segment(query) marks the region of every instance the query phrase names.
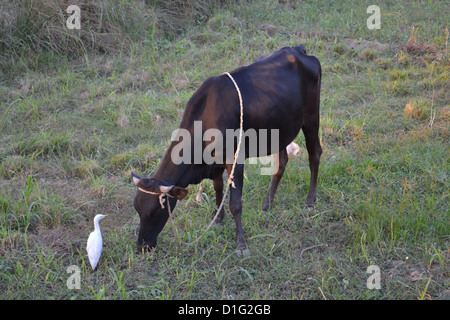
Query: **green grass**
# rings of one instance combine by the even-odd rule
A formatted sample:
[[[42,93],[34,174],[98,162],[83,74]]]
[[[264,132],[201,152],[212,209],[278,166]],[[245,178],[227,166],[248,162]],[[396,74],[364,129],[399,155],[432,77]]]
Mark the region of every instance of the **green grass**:
[[[109,8],[107,21],[109,30],[121,29],[124,50],[105,52],[84,50],[80,56],[63,57],[58,53],[69,48],[17,52],[3,51],[2,68],[8,67],[0,78],[0,299],[324,299],[449,299],[449,120],[449,71],[447,5],[438,1],[379,3],[382,15],[381,30],[366,29],[368,1],[355,5],[349,2],[321,1],[258,1],[229,2],[203,11],[193,8],[182,29],[174,24],[157,25],[147,20],[141,29],[134,21],[126,28],[121,22],[130,14],[137,14],[131,6]],[[143,254],[135,250],[139,218],[132,205],[135,188],[129,177],[130,170],[147,175],[154,172],[168,145],[172,131],[178,127],[187,100],[206,78],[247,64],[282,47],[304,43],[308,53],[319,57],[323,69],[320,136],[324,152],[319,173],[317,208],[313,210],[304,209],[309,183],[309,166],[305,147],[297,157],[291,157],[271,210],[263,214],[260,207],[272,177],[260,175],[258,165],[247,165],[243,199],[243,223],[252,255],[242,259],[235,256],[235,226],[228,209],[223,225],[204,233],[215,207],[213,183],[205,182],[202,203],[194,201],[198,186],[189,186],[189,195],[174,210],[176,237],[168,224],[160,234],[155,252]],[[85,246],[96,213],[109,213],[101,223],[105,247],[97,271],[91,272]],[[381,268],[381,290],[369,290],[366,286],[370,264]],[[69,265],[80,267],[81,288],[71,290],[66,287]],[[415,33],[416,47],[407,48],[413,25],[420,30]],[[304,147],[302,133],[294,140]],[[193,243],[202,234],[201,242]]]

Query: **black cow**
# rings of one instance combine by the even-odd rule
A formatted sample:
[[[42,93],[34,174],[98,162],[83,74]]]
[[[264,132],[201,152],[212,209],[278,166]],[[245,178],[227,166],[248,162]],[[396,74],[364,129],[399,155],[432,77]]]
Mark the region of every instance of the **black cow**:
[[[279,166],[272,179],[271,185],[263,203],[263,211],[267,210],[272,202],[279,182],[284,172],[288,159],[286,147],[298,134],[301,128],[305,136],[311,174],[310,186],[306,201],[307,206],[314,206],[316,199],[316,188],[319,164],[322,151],[318,137],[321,76],[321,65],[316,57],[307,55],[304,46],[284,48],[268,56],[261,58],[251,65],[238,68],[230,73],[238,85],[243,99],[244,117],[243,123],[244,131],[250,129],[279,129],[279,141],[277,150],[267,150],[265,154],[278,154]],[[223,195],[223,174],[225,169],[230,173],[232,161],[224,159],[223,163],[206,164],[202,163],[192,164],[187,163],[175,164],[171,158],[172,150],[182,141],[172,141],[153,177],[149,179],[140,177],[132,173],[133,181],[139,188],[134,200],[134,206],[140,216],[140,228],[137,243],[138,247],[153,248],[156,244],[156,239],[169,217],[167,205],[173,210],[178,199],[182,199],[188,192],[184,189],[190,184],[197,184],[207,178],[212,179],[216,196],[217,206],[221,203]],[[213,127],[223,132],[227,129],[240,129],[240,106],[237,91],[231,79],[226,74],[207,79],[188,101],[180,126],[193,134],[194,121],[201,121],[203,131]],[[237,250],[242,252],[247,249],[246,240],[241,221],[243,180],[244,164],[238,163],[235,168],[234,177],[234,186],[231,190],[229,207],[236,223],[236,242]],[[158,194],[168,194],[166,205],[162,208]],[[223,209],[218,216],[218,222],[222,221],[224,214]],[[245,156],[250,157],[248,145],[245,145]],[[258,156],[266,155],[258,149]],[[203,143],[202,150],[206,147]]]

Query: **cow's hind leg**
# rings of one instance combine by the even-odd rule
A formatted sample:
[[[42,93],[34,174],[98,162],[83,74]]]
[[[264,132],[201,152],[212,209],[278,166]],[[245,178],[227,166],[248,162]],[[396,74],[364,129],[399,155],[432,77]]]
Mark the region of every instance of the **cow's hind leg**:
[[[230,185],[230,210],[232,214],[235,221],[236,229],[236,252],[238,256],[246,256],[250,253],[247,248],[246,239],[241,220],[242,208],[242,200],[243,178],[244,165],[238,163],[235,168],[233,176],[234,187]],[[227,169],[229,176],[231,169],[231,165],[227,165]]]
[[[267,211],[270,207],[272,203],[278,186],[281,179],[283,175],[289,158],[288,157],[287,151],[284,147],[284,149],[279,152],[280,153],[273,155],[279,159],[275,159],[275,165],[278,162],[278,168],[275,174],[273,175],[270,187],[262,205],[262,209],[263,211]]]
[[[313,121],[307,121],[302,129],[305,135],[306,145],[309,157],[309,163],[311,175],[310,180],[310,184],[309,191],[307,196],[306,205],[308,207],[314,207],[316,199],[316,192],[318,173],[320,161],[320,157],[322,153],[322,149],[320,145],[320,142],[318,134],[319,128],[319,122],[318,117]]]

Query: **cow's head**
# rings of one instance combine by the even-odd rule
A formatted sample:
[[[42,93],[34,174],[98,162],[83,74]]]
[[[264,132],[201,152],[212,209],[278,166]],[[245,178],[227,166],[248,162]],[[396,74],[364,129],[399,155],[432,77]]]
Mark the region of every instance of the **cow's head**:
[[[173,210],[176,204],[176,201],[184,198],[187,193],[186,189],[174,186],[168,186],[162,185],[159,181],[152,179],[142,178],[131,172],[133,182],[138,188],[138,190],[134,200],[134,206],[140,217],[140,228],[137,243],[139,249],[148,249],[156,247],[156,238],[163,228],[169,216],[168,209],[168,205]],[[169,199],[163,203],[161,199]]]

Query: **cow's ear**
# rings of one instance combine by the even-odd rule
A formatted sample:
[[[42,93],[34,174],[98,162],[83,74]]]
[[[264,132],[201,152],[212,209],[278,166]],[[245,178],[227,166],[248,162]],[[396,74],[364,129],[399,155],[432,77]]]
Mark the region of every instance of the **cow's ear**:
[[[139,188],[152,192],[156,194],[160,193],[159,186],[158,182],[152,179],[144,178],[139,177],[139,176],[132,172],[131,171],[132,180],[135,185]]]
[[[189,192],[185,189],[180,187],[173,186],[169,192],[169,195],[176,198],[176,199],[180,200],[184,198],[187,194]]]

